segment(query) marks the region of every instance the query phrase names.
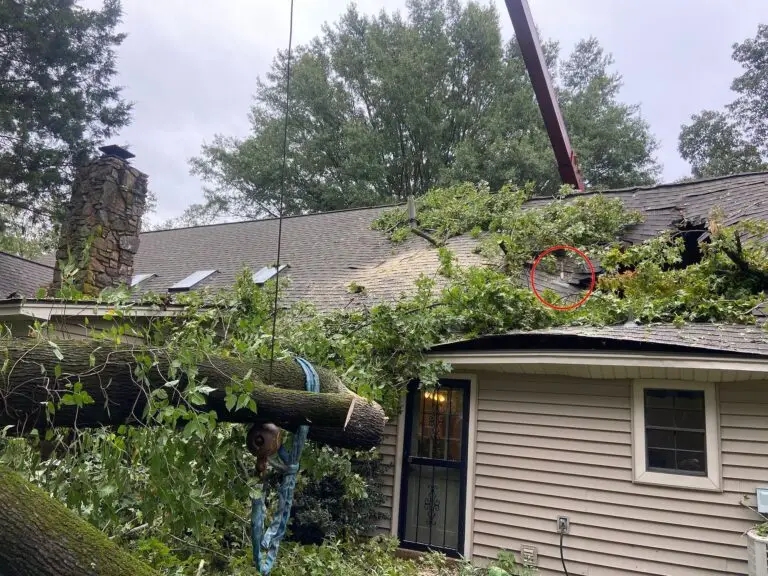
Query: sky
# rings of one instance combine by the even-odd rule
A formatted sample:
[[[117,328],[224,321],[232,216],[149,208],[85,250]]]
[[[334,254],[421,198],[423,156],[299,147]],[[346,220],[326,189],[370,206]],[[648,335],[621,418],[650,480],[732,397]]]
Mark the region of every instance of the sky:
[[[123,0],[123,22],[120,28],[129,35],[118,49],[118,84],[124,86],[124,96],[135,104],[132,123],[113,139],[114,143],[129,145],[136,157],[131,163],[149,175],[150,187],[159,200],[152,220],[160,221],[180,215],[187,206],[202,199],[204,183],[189,173],[188,159],[198,154],[203,143],[210,143],[216,134],[243,137],[249,132],[248,114],[259,76],[264,76],[277,50],[287,48],[289,27],[289,0]],[[689,174],[688,166],[677,154],[677,138],[681,125],[702,109],[720,109],[734,98],[729,85],[741,68],[731,60],[731,45],[756,34],[758,23],[768,23],[768,0],[529,0],[531,11],[543,38],[557,40],[566,54],[579,39],[594,36],[615,59],[615,67],[623,76],[622,101],[639,105],[642,115],[661,144],[656,156],[663,165],[662,181],[671,181]],[[295,0],[294,43],[305,43],[320,33],[324,22],[332,23],[346,10],[350,0]],[[404,9],[405,0],[357,0],[358,9],[366,14]],[[513,35],[504,0],[490,0],[497,4],[505,41]],[[99,6],[100,0],[84,0],[85,7]]]

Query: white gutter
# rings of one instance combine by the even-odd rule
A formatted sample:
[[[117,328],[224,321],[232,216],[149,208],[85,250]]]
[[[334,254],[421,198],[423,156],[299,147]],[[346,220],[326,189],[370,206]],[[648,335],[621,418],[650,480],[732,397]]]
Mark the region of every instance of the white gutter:
[[[451,352],[426,354],[432,360],[443,361],[457,367],[480,369],[493,365],[530,365],[617,366],[628,367],[716,369],[749,372],[768,373],[768,358],[743,358],[724,356],[712,356],[690,355],[675,353],[635,353],[606,351],[602,352],[578,350],[526,351],[499,351]]]
[[[183,309],[180,305],[163,308],[152,305],[130,305],[112,306],[101,303],[70,302],[54,301],[49,302],[35,301],[19,301],[0,302],[0,318],[17,317],[27,317],[47,321],[55,317],[102,317],[118,312],[127,317],[170,317],[178,315]]]

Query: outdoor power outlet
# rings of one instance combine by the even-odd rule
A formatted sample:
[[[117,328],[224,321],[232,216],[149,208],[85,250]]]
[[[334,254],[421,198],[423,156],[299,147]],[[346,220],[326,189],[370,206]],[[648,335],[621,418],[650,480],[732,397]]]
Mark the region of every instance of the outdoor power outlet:
[[[563,534],[568,534],[570,527],[569,518],[566,516],[557,516],[557,532]]]

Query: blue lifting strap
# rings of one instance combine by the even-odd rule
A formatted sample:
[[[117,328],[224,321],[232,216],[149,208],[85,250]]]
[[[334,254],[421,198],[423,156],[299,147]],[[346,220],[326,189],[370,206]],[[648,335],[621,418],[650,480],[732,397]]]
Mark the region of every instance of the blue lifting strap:
[[[280,543],[284,536],[289,518],[293,501],[293,496],[301,454],[309,431],[309,425],[302,425],[294,435],[290,451],[281,446],[278,451],[277,465],[282,472],[282,480],[278,493],[278,508],[274,518],[268,529],[264,532],[265,507],[264,492],[260,496],[251,498],[252,507],[251,516],[253,559],[254,565],[262,576],[267,576],[273,567],[278,551]],[[310,392],[319,392],[319,378],[312,364],[301,358],[296,358],[297,363],[301,366],[305,374],[306,390]]]

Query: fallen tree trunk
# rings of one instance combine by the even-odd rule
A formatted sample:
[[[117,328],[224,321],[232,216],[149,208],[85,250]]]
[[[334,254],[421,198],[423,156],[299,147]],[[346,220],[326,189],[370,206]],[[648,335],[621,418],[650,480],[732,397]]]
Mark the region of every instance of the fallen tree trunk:
[[[168,385],[173,359],[172,354],[164,348],[139,345],[116,345],[98,341],[66,341],[52,345],[47,341],[15,340],[0,349],[0,427],[13,426],[12,432],[23,434],[31,430],[57,426],[82,428],[145,423],[144,414],[150,392],[159,388],[165,389],[172,403],[184,402],[182,392],[188,384],[185,374],[178,375],[176,384]],[[329,445],[365,449],[380,445],[386,418],[381,407],[353,393],[330,371],[319,368],[320,393],[305,392],[305,373],[294,361],[275,361],[272,370],[272,383],[268,384],[270,370],[269,361],[244,362],[236,359],[212,356],[197,364],[197,383],[206,378],[205,385],[213,389],[204,398],[204,404],[194,407],[202,411],[215,411],[219,421],[242,423],[268,421],[290,431],[305,423],[310,425],[310,438]],[[246,408],[229,411],[225,405],[226,387],[234,385],[250,373],[255,384],[251,396],[257,404],[257,414]],[[60,403],[78,381],[94,403],[80,406]],[[50,400],[56,405],[53,416],[45,411]]]
[[[0,573],[4,576],[161,576],[157,572],[109,540],[106,535],[69,510],[61,503],[6,468],[0,466]]]

